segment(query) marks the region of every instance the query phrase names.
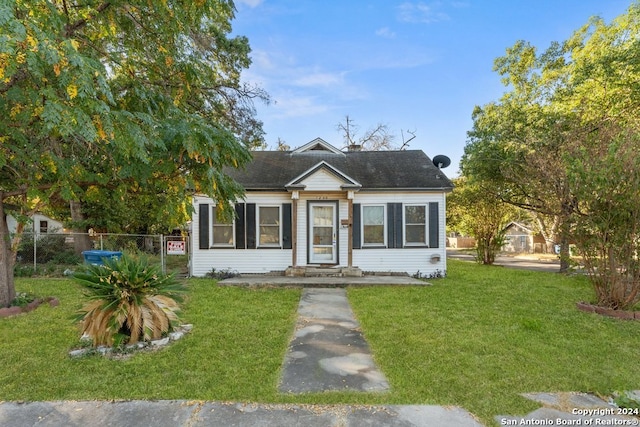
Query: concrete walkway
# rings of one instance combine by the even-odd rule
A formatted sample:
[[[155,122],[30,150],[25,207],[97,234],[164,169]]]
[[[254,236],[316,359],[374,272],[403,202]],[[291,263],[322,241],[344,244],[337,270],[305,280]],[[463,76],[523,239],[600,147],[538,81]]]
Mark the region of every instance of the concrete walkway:
[[[294,393],[350,390],[379,392],[388,390],[389,386],[385,377],[375,365],[367,343],[362,334],[346,296],[346,290],[342,288],[305,288],[302,293],[298,311],[298,319],[294,336],[284,361],[282,379],[279,390],[285,393]]]
[[[257,274],[253,275],[243,275],[219,281],[217,285],[258,287],[279,286],[304,287],[335,287],[358,286],[385,285],[416,286],[414,285],[431,285],[427,282],[407,276],[366,275],[361,277],[290,277],[279,275],[266,275]]]

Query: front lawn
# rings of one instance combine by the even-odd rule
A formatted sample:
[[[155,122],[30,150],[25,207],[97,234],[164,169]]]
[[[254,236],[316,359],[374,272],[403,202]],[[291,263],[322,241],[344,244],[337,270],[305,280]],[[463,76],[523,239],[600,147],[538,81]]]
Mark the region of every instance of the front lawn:
[[[376,358],[394,388],[394,403],[427,403],[459,405],[479,416],[486,423],[497,414],[522,414],[537,407],[518,395],[527,392],[579,391],[607,395],[613,392],[640,388],[640,322],[615,320],[576,310],[576,302],[593,300],[593,291],[585,277],[566,277],[556,273],[534,272],[450,261],[447,279],[433,281],[434,286],[426,288],[385,288],[351,289],[348,296]]]
[[[432,281],[434,286],[350,288],[347,293],[377,362],[393,388],[386,394],[320,393],[297,396],[277,393],[280,367],[294,327],[300,290],[294,289],[255,289],[218,287],[213,280],[189,279],[190,293],[181,316],[195,327],[191,333],[166,349],[153,353],[141,353],[123,361],[92,357],[69,359],[68,350],[78,342],[78,330],[70,319],[83,302],[79,288],[69,279],[18,279],[17,289],[59,298],[61,305],[52,309],[45,304],[32,313],[0,320],[0,365],[0,400],[183,399],[276,403],[419,404],[459,405],[479,416],[488,425],[497,414],[522,414],[537,407],[518,395],[524,392],[557,391],[580,391],[607,394],[615,390],[640,389],[639,353],[640,343],[640,323],[610,319],[576,310],[575,302],[592,299],[592,291],[584,278],[449,261],[449,277]]]

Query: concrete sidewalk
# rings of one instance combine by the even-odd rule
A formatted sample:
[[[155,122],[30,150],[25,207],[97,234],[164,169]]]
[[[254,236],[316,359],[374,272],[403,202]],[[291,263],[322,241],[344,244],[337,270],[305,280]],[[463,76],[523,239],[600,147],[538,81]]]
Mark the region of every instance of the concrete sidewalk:
[[[409,427],[413,426],[470,427],[482,426],[470,414],[458,408],[445,408],[440,406],[398,405],[383,406],[319,405],[276,405],[188,401],[182,400],[165,401],[130,401],[114,402],[92,401],[68,401],[21,403],[7,402],[0,403],[0,425],[8,427],[75,427],[98,426],[121,427],[219,427],[242,426],[312,427],[346,427],[370,426]]]

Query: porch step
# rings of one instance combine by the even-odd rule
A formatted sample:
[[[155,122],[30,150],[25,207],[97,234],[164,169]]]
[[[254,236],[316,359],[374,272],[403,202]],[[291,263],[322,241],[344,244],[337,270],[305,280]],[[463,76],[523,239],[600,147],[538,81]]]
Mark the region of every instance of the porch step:
[[[342,269],[338,268],[306,268],[304,274],[305,277],[343,277]]]
[[[359,277],[363,276],[362,269],[355,267],[312,267],[305,266],[301,267],[289,267],[285,272],[285,276],[294,277]]]

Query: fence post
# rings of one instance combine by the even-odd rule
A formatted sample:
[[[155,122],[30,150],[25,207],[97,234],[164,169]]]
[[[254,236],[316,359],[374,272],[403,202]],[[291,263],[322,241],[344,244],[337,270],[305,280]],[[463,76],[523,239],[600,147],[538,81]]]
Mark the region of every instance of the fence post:
[[[33,234],[32,233],[33,249],[33,258],[34,272],[38,271],[37,270],[37,240],[35,234],[35,230]]]
[[[162,234],[158,237],[160,237],[160,253],[161,265],[162,273],[166,275],[165,255],[165,248],[164,235]]]

